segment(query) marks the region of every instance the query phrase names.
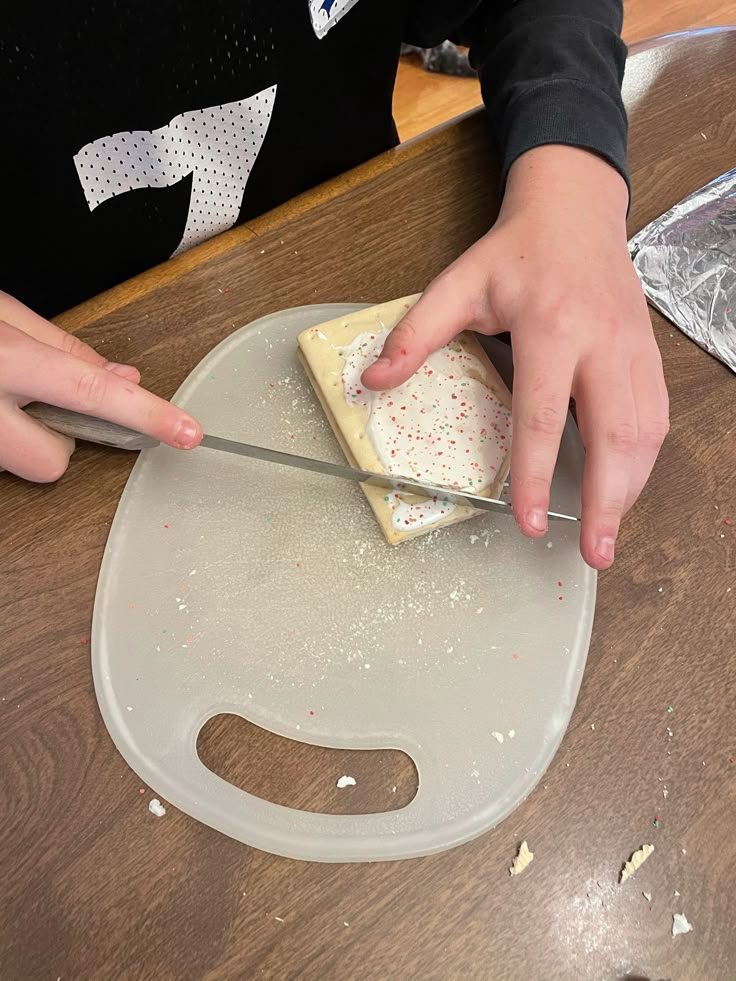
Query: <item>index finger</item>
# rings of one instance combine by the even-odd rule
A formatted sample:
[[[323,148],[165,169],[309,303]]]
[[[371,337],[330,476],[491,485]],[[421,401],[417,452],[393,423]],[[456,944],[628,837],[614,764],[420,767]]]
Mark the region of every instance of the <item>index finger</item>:
[[[402,318],[389,334],[379,357],[363,374],[362,381],[366,388],[374,390],[385,390],[397,387],[409,379],[424,363],[429,355],[446,344],[469,325],[468,311],[464,303],[458,299],[458,292],[446,277],[439,277],[427,289],[417,302]]]
[[[531,537],[538,537],[546,533],[551,482],[566,421],[573,374],[573,365],[569,360],[542,348],[517,344],[514,356],[515,366],[512,405],[513,439],[512,444],[512,497],[516,519],[523,533]]]
[[[138,431],[176,448],[188,449],[198,445],[203,435],[200,425],[187,413],[129,380],[98,365],[87,362],[27,336],[25,343],[33,347],[32,357],[19,359],[11,381],[17,395],[29,400],[41,401],[103,419]]]

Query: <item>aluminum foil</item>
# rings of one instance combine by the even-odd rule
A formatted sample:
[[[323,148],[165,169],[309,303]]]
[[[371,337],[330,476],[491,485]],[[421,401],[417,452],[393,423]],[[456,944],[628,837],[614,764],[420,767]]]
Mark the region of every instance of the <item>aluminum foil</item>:
[[[696,191],[643,229],[630,240],[630,251],[646,295],[653,306],[666,316],[691,339],[736,372],[736,167]]]

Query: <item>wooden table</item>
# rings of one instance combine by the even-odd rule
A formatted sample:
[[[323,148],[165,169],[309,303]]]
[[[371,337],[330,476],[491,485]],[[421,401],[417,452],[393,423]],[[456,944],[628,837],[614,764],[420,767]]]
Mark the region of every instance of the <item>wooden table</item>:
[[[173,810],[156,820],[101,722],[93,691],[87,643],[95,584],[109,525],[133,461],[125,455],[83,447],[57,487],[30,487],[5,474],[0,477],[0,547],[2,556],[0,694],[0,772],[2,776],[0,976],[6,981],[25,979],[455,979],[732,979],[736,970],[736,929],[734,925],[736,694],[736,425],[733,375],[653,314],[671,393],[673,427],[653,479],[624,528],[616,567],[601,578],[596,626],[578,705],[559,754],[533,795],[498,829],[459,849],[432,858],[394,864],[331,866],[299,864],[250,850]],[[245,227],[238,229],[59,318],[107,355],[143,366],[145,383],[167,397],[207,351],[240,324],[277,309],[312,301],[379,300],[418,290],[491,223],[495,169],[484,122],[476,114],[409,144]],[[627,98],[633,108],[631,157],[635,195],[631,232],[736,161],[736,34],[703,34],[634,55]],[[322,777],[327,750],[289,751],[280,740],[219,722],[202,739],[202,756],[221,773],[293,806],[334,807],[336,794]],[[357,775],[356,809],[392,806],[391,785],[406,799],[413,776],[397,754],[353,754],[342,771]],[[616,884],[623,859],[648,840],[657,850],[633,881]],[[511,880],[506,870],[521,838],[527,838],[537,857],[525,876]],[[695,932],[672,939],[671,913],[684,911]],[[270,777],[257,776],[265,752],[275,760]]]

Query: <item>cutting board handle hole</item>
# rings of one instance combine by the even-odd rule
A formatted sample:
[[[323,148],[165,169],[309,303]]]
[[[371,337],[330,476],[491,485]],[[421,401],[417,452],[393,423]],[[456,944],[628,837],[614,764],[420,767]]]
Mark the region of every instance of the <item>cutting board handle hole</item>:
[[[226,781],[259,798],[298,810],[329,814],[356,814],[381,813],[401,809],[413,801],[418,789],[418,774],[414,763],[408,755],[398,750],[345,750],[314,746],[276,735],[234,714],[221,714],[208,720],[199,732],[197,746],[198,757],[206,767]],[[356,784],[339,789],[336,782],[343,776],[354,777]]]

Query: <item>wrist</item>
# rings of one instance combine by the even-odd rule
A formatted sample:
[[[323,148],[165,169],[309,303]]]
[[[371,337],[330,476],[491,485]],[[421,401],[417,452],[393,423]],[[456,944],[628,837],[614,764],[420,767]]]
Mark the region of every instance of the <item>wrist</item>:
[[[503,200],[500,219],[526,212],[540,216],[552,213],[555,217],[569,215],[571,206],[588,219],[619,225],[625,237],[626,218],[629,201],[628,188],[620,173],[605,160],[590,151],[564,145],[552,144],[534,148],[521,155],[510,168]]]

